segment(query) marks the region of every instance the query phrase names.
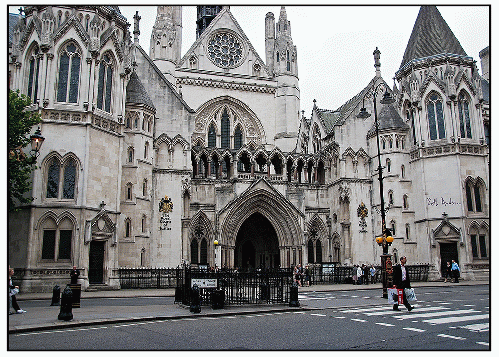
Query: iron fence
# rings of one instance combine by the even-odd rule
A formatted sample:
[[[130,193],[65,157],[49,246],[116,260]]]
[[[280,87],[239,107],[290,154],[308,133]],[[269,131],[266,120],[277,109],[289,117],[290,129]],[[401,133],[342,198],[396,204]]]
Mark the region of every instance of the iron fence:
[[[289,303],[289,289],[293,282],[292,272],[291,269],[268,270],[263,271],[257,270],[249,272],[240,272],[233,270],[210,271],[198,269],[184,268],[181,272],[182,278],[178,280],[178,284],[175,294],[175,301],[184,305],[190,305],[191,297],[191,288],[194,282],[201,284],[199,290],[202,305],[208,305],[212,303],[212,296],[215,291],[223,291],[224,303],[229,305],[254,304],[259,304],[263,303],[272,304]],[[212,285],[204,288],[202,284],[208,280]]]
[[[180,276],[181,270],[180,268],[119,268],[118,272],[121,289],[146,289],[151,288],[156,289],[169,288],[173,288],[177,286],[177,282]]]

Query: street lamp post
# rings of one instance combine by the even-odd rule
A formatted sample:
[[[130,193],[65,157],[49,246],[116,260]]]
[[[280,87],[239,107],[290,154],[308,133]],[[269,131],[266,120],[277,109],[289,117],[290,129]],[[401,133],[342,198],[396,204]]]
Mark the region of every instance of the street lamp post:
[[[382,235],[376,238],[376,242],[383,247],[383,253],[381,257],[382,282],[383,286],[383,298],[388,298],[387,290],[388,286],[391,286],[393,281],[391,256],[388,252],[388,248],[394,240],[386,226],[386,218],[385,205],[383,193],[383,168],[381,164],[381,159],[378,116],[377,109],[377,100],[376,98],[378,89],[382,86],[386,86],[384,82],[380,82],[372,91],[373,98],[375,125],[377,146],[378,166],[378,176],[380,192],[380,208],[382,224],[381,234]],[[381,104],[390,104],[395,101],[386,89],[383,97],[380,101]],[[362,107],[357,117],[365,119],[371,116],[371,114],[367,112],[366,108]]]

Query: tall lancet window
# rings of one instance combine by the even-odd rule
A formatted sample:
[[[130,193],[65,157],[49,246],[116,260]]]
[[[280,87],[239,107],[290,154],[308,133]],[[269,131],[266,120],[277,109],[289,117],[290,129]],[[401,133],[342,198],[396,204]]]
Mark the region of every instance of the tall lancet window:
[[[31,99],[32,103],[36,103],[38,99],[38,91],[39,75],[40,59],[38,45],[33,50],[29,59],[28,85],[27,96]]]
[[[208,147],[216,147],[216,132],[214,124],[212,123],[209,128],[208,133]]]
[[[65,46],[60,56],[57,101],[62,102],[77,103],[80,71],[80,56],[74,43],[70,43]]]
[[[240,125],[237,125],[237,126],[234,132],[234,149],[239,149],[242,147],[243,139],[242,131]]]
[[[472,138],[472,137],[469,108],[469,101],[467,97],[461,92],[458,98],[458,108],[460,124],[460,132],[462,138]]]
[[[229,116],[227,112],[227,109],[225,108],[222,114],[221,121],[221,148],[229,148],[230,146],[230,125]]]
[[[112,79],[113,73],[112,62],[110,56],[106,54],[103,57],[100,64],[98,82],[97,107],[107,112],[111,112]]]
[[[431,93],[427,102],[427,111],[430,134],[430,139],[433,140],[441,139],[445,138],[445,132],[444,119],[442,99],[439,95],[435,93]]]

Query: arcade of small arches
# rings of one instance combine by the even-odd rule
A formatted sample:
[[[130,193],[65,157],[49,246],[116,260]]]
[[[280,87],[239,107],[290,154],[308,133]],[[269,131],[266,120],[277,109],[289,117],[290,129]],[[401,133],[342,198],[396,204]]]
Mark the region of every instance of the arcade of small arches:
[[[217,148],[193,147],[191,154],[194,179],[230,179],[234,178],[243,179],[250,179],[264,177],[268,180],[274,181],[315,184],[326,184],[327,179],[333,179],[337,173],[338,157],[336,153],[324,154],[286,154],[277,149],[268,152],[262,148],[256,148],[255,144],[251,143],[238,150],[221,149]]]

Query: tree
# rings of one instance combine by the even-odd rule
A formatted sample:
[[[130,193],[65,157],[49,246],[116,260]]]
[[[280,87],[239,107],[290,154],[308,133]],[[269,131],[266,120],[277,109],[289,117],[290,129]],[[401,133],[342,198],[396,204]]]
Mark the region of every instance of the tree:
[[[31,99],[18,92],[10,90],[8,100],[8,198],[8,211],[16,211],[16,202],[20,204],[28,204],[34,199],[23,195],[30,190],[31,186],[30,178],[32,170],[35,168],[36,158],[26,156],[23,149],[30,144],[30,138],[29,134],[33,126],[41,122],[41,117],[39,113],[25,110],[31,103]]]

